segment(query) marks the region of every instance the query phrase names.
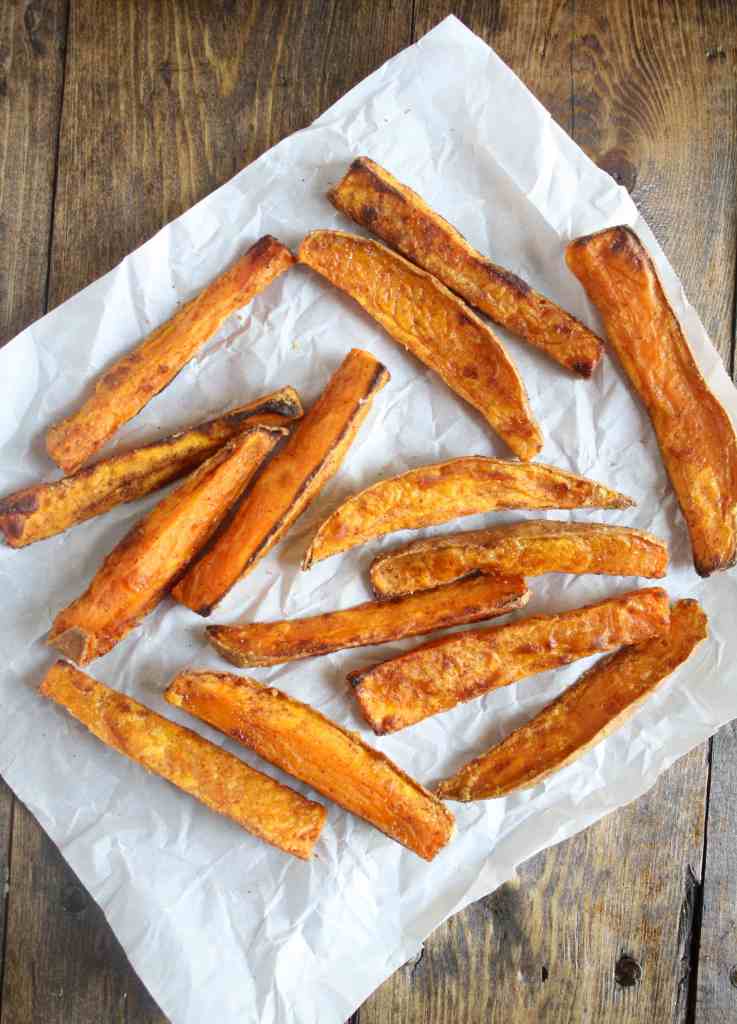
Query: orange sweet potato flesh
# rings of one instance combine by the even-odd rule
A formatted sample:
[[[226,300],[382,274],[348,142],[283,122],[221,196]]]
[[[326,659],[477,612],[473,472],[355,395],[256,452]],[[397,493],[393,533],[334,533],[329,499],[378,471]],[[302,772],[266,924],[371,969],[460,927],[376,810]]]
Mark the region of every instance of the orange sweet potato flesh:
[[[59,480],[25,488],[0,500],[0,528],[10,546],[19,548],[55,535],[124,503],[134,501],[186,475],[203,462],[227,441],[251,426],[281,426],[302,416],[302,409],[297,392],[290,386],[252,402],[232,409],[219,417],[161,440],[103,460]]]
[[[366,744],[357,733],[347,731],[311,707],[274,688],[267,688],[245,677],[209,672],[183,672],[175,678],[165,694],[166,701],[192,714],[251,749],[268,761],[312,787],[352,813],[366,820],[390,837],[426,860],[431,860],[451,839],[455,830],[454,818],[441,802],[379,751]]]
[[[451,389],[477,409],[517,456],[526,460],[532,459],[542,448],[542,435],[531,411],[524,385],[515,366],[494,333],[459,299],[435,278],[377,242],[343,232],[321,230],[312,232],[300,243],[299,259],[352,297],[397,341],[438,374]]]
[[[212,546],[187,572],[172,592],[175,599],[205,617],[244,574],[248,573],[281,538],[338,470],[371,406],[373,399],[389,379],[388,371],[368,352],[353,348],[335,372],[323,394],[300,422],[285,445],[257,479],[231,521]]]
[[[529,520],[485,529],[419,540],[378,556],[371,565],[370,578],[373,591],[379,597],[392,597],[412,593],[452,582],[478,572],[535,576],[553,572],[577,574],[586,573],[660,578],[666,575],[668,564],[667,544],[652,534],[631,528],[595,523],[577,523],[548,520]]]
[[[41,684],[40,693],[63,707],[104,743],[172,783],[213,810],[231,819],[249,832],[284,851],[303,859],[310,857],[326,820],[325,808],[246,764],[190,730],[157,714],[144,705],[98,682],[69,664],[59,661],[50,669]]]
[[[646,408],[656,433],[663,460],[689,529],[695,569],[702,577],[732,567],[737,560],[737,441],[730,417],[704,380],[683,331],[669,303],[649,255],[636,234],[626,227],[616,227],[573,241],[566,250],[566,261],[601,314],[609,341]]]
[[[283,428],[256,427],[249,430],[225,445],[198,468],[129,532],[107,557],[85,592],[56,616],[47,641],[78,664],[84,664],[108,652],[156,606],[172,584],[207,541],[232,505],[242,493],[261,462],[285,433]]]
[[[658,635],[667,628],[669,620],[668,597],[662,588],[648,588],[556,615],[538,616],[483,630],[469,630],[429,642],[403,655],[349,675],[364,717],[377,734],[397,731],[438,713],[529,676],[565,665],[575,660]]]
[[[485,258],[450,224],[429,207],[421,197],[368,157],[359,157],[351,165],[345,177],[327,194],[334,205],[358,223],[374,233],[409,259],[435,276],[454,292],[502,326],[540,349],[563,366],[583,377],[590,377],[601,356],[601,340],[573,316],[534,289],[518,276]]]
[[[517,790],[532,787],[578,758],[621,726],[676,668],[684,662],[707,634],[707,618],[695,600],[681,600],[672,607],[669,628],[661,635],[624,648],[600,660],[573,685],[528,723],[516,730],[497,746],[469,763],[437,787],[438,795],[445,799],[467,801],[502,797]]]
[[[386,534],[405,529],[417,529],[443,523],[462,516],[485,512],[515,509],[627,508],[633,504],[631,499],[598,483],[557,468],[538,463],[526,464],[477,456],[469,456],[418,468],[379,482],[349,498],[320,526],[303,560],[303,568],[308,568],[316,562]]]
[[[210,626],[207,631],[210,642],[227,660],[240,667],[267,666],[325,654],[347,648],[380,644],[453,626],[503,615],[525,605],[530,596],[522,578],[480,576],[423,593],[380,602],[367,602],[346,610],[330,612],[307,618],[238,625]]]
[[[184,306],[167,322],[155,330],[133,350],[114,364],[99,377],[90,396],[75,413],[53,425],[46,434],[47,453],[67,474],[76,471],[124,424],[138,414],[154,396],[166,387],[218,329],[225,319],[250,301],[295,262],[295,258],[283,244],[271,236],[263,236],[227,270]]]

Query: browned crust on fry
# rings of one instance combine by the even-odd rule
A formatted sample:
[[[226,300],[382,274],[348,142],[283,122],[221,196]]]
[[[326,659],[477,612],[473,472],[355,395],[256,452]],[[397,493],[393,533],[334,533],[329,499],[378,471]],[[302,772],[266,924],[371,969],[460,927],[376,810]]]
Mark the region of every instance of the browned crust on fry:
[[[526,464],[477,456],[469,456],[418,468],[376,483],[346,500],[319,528],[303,560],[303,568],[308,568],[316,562],[383,535],[403,529],[417,529],[443,523],[456,518],[477,513],[513,509],[626,508],[633,504],[631,499],[598,483],[557,468],[538,463]]]
[[[513,363],[495,334],[460,300],[432,276],[377,242],[343,232],[322,230],[312,232],[302,242],[299,251],[300,259],[358,302],[392,337],[440,375],[447,385],[479,411],[518,457],[531,460],[542,448],[542,436],[532,414],[524,385]]]
[[[651,417],[665,466],[689,529],[696,571],[702,576],[732,567],[737,561],[737,439],[729,415],[704,380],[679,321],[669,303],[650,256],[635,233],[622,225],[571,242],[566,252],[567,263],[602,316],[608,339]]]
[[[287,442],[256,481],[227,528],[200,560],[191,567],[172,592],[175,599],[205,617],[240,578],[251,570],[278,541],[314,499],[325,484],[338,470],[370,408],[375,397],[389,379],[389,371],[368,352],[353,348],[334,374],[322,395],[297,426]]]
[[[669,623],[668,595],[660,588],[647,588],[556,615],[538,616],[483,630],[470,630],[431,641],[403,655],[348,675],[364,717],[377,734],[393,732],[521,679],[624,644],[635,643],[663,632]]]
[[[209,626],[207,630],[209,641],[229,662],[242,667],[267,666],[326,654],[343,649],[384,643],[457,625],[500,616],[524,606],[529,599],[529,593],[522,578],[480,576],[425,593],[379,602],[367,602],[351,608],[299,619],[237,625]]]
[[[480,530],[418,540],[378,556],[370,568],[370,585],[377,597],[395,597],[450,583],[480,571],[507,575],[517,573],[526,577],[555,572],[580,574],[585,573],[661,578],[666,575],[668,564],[667,544],[652,534],[631,528],[612,525],[545,520],[528,520]]]
[[[313,708],[273,688],[267,688],[245,677],[209,672],[184,672],[176,677],[164,695],[168,702],[187,711],[213,726],[374,826],[424,859],[431,860],[452,839],[455,829],[454,817],[436,798],[379,751],[366,744],[357,733],[348,732]]]
[[[107,557],[85,592],[55,617],[47,642],[81,665],[108,652],[157,605],[171,585],[210,537],[232,504],[241,494],[262,461],[286,431],[282,428],[255,427],[223,446],[133,528]]]
[[[442,798],[463,801],[498,798],[523,788],[530,788],[577,759],[621,726],[707,636],[707,618],[695,600],[681,600],[672,607],[670,626],[662,635],[622,649],[600,660],[574,684],[530,721],[512,733],[498,745],[466,765],[455,774],[438,785],[437,792]]]
[[[164,718],[138,702],[98,682],[69,664],[59,661],[49,670],[41,684],[40,693],[63,707],[100,740],[191,795],[211,809],[231,819],[255,836],[300,859],[309,859],[326,820],[325,808],[256,770],[188,729]]]
[[[371,231],[416,264],[437,277],[450,289],[502,326],[540,349],[563,366],[583,377],[589,378],[602,356],[601,340],[572,315],[532,288],[521,278],[484,257],[451,225],[431,208],[418,194],[395,178],[384,168],[367,157],[355,159],[344,177],[327,195],[336,207],[359,224]]]
[[[155,330],[133,350],[115,363],[99,377],[92,393],[76,412],[52,426],[45,437],[48,454],[67,473],[74,472],[125,423],[136,415],[157,394],[166,387],[231,314],[248,303],[278,276],[295,263],[295,256],[280,242],[268,234],[258,241],[227,270],[184,306],[167,322]]]
[[[297,391],[290,387],[286,387],[252,402],[235,408],[212,420],[152,443],[98,462],[60,480],[28,487],[0,500],[0,529],[11,546],[20,547],[45,539],[110,510],[120,504],[138,499],[184,476],[194,469],[227,441],[250,426],[281,426],[301,417],[303,412]]]

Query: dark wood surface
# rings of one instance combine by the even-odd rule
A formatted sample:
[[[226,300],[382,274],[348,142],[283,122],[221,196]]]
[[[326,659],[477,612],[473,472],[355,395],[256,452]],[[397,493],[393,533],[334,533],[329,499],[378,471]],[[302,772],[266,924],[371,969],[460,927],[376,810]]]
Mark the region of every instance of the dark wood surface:
[[[350,87],[451,12],[484,37],[523,79],[583,148],[634,194],[726,361],[734,369],[737,229],[737,6],[730,0],[706,2],[538,0],[371,2],[249,2],[109,0],[5,0],[0,15],[0,342],[116,264],[125,254],[284,136],[305,125]],[[737,774],[737,731],[732,725],[675,765],[644,798],[523,866],[516,880],[451,920],[431,937],[419,959],[396,972],[355,1015],[363,1024],[610,1021],[720,1024],[737,1020]],[[0,793],[0,853],[8,885],[0,909],[4,931],[0,1024],[163,1024],[164,1018],[132,971],[99,911],[29,814],[4,788]]]

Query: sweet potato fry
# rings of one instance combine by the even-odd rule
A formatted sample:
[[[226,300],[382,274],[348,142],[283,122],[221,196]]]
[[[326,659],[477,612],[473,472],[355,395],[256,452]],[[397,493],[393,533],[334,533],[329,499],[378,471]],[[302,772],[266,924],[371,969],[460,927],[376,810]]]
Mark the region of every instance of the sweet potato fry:
[[[686,660],[707,634],[707,618],[696,601],[682,600],[673,605],[669,629],[661,635],[622,649],[600,660],[573,685],[529,722],[513,732],[498,745],[469,763],[437,787],[438,795],[446,799],[465,801],[502,797],[517,790],[534,786],[550,775],[574,761],[621,726],[675,669]]]
[[[132,351],[107,369],[97,381],[92,394],[75,413],[53,425],[47,433],[46,442],[48,454],[67,473],[74,472],[102,446],[122,425],[137,415],[152,398],[166,387],[231,314],[247,304],[269,284],[296,261],[288,248],[271,236],[264,236],[219,277],[179,310],[170,320],[155,330]]]
[[[230,818],[249,832],[284,851],[308,860],[325,822],[325,808],[255,769],[186,728],[168,720],[136,701],[98,682],[69,664],[59,661],[48,672],[40,686],[40,693],[63,707],[100,740],[191,795],[213,810]]]
[[[452,626],[500,616],[525,605],[530,596],[522,578],[480,576],[424,593],[380,602],[367,602],[351,608],[301,619],[239,625],[212,626],[207,629],[209,641],[227,660],[241,667],[266,666],[325,654],[347,648],[379,644]]]
[[[183,672],[175,678],[164,696],[172,705],[182,708],[253,750],[268,761],[307,784],[425,859],[430,861],[449,842],[455,831],[454,818],[442,803],[380,752],[310,707],[273,688],[267,688],[245,677],[209,672]]]
[[[518,680],[624,644],[635,643],[663,632],[669,624],[668,595],[660,588],[648,588],[560,614],[533,617],[491,628],[457,633],[427,643],[403,655],[349,675],[364,716],[377,734],[393,732]]]
[[[334,375],[320,398],[297,426],[286,444],[256,481],[225,531],[217,538],[213,546],[191,567],[172,592],[175,599],[205,617],[238,580],[251,569],[281,538],[338,470],[372,404],[373,399],[389,379],[388,370],[367,352],[353,348]]]
[[[616,227],[573,241],[566,250],[566,261],[601,314],[608,338],[650,416],[659,443],[663,460],[689,530],[696,570],[701,577],[732,567],[737,560],[737,441],[730,417],[704,380],[683,331],[661,285],[653,263],[638,237],[628,227]]]
[[[449,288],[497,323],[539,348],[563,366],[583,377],[590,377],[601,356],[601,341],[578,320],[511,272],[495,264],[475,250],[457,230],[428,206],[421,197],[368,157],[359,157],[351,165],[345,176],[328,194],[333,204],[359,224],[373,232],[416,264],[437,277]]]
[[[320,525],[302,563],[305,570],[316,562],[388,533],[437,525],[459,517],[484,512],[518,509],[628,508],[634,503],[629,498],[583,477],[543,464],[523,464],[477,456],[470,456],[418,468],[379,482],[349,498]]]
[[[523,382],[507,353],[492,331],[465,304],[433,277],[379,243],[343,232],[322,230],[312,232],[301,243],[298,258],[353,298],[397,341],[438,374],[449,387],[478,410],[517,456],[526,460],[532,459],[542,447],[542,436],[532,414]]]
[[[256,427],[249,430],[225,445],[197,469],[128,533],[106,558],[84,594],[56,616],[47,641],[71,659],[82,665],[108,652],[156,606],[174,581],[210,537],[233,503],[240,495],[264,458],[286,432],[283,428]]]
[[[480,530],[418,540],[378,556],[371,565],[370,578],[373,591],[379,597],[394,597],[435,587],[458,580],[478,571],[506,575],[536,576],[553,572],[578,574],[587,573],[658,578],[665,576],[668,564],[668,549],[664,542],[652,534],[631,528],[592,523],[578,523],[544,520],[529,520]]]
[[[0,528],[10,546],[19,548],[55,535],[124,503],[138,499],[186,475],[203,462],[227,441],[250,426],[280,426],[302,416],[302,409],[297,392],[290,386],[255,401],[233,409],[219,417],[151,444],[105,459],[57,481],[27,487],[0,500]]]

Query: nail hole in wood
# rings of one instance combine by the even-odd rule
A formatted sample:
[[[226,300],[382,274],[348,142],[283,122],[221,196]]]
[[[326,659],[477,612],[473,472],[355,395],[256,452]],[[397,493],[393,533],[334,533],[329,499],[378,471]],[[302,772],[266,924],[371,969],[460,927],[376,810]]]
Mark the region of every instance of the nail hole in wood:
[[[627,988],[632,987],[638,984],[642,977],[642,968],[638,961],[628,954],[622,954],[617,961],[615,967],[615,981],[620,987]]]
[[[735,965],[730,972],[729,979],[730,977],[730,983],[732,987],[737,989],[737,965]]]
[[[85,892],[79,885],[69,884],[64,887],[62,892],[61,901],[63,908],[68,912],[75,915],[81,914],[87,908],[87,897]]]

